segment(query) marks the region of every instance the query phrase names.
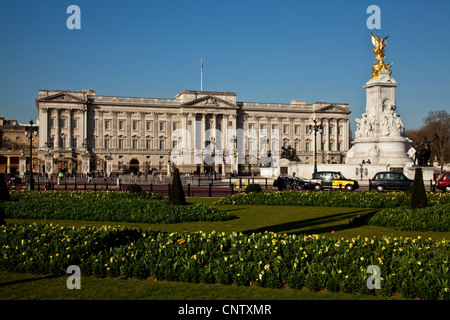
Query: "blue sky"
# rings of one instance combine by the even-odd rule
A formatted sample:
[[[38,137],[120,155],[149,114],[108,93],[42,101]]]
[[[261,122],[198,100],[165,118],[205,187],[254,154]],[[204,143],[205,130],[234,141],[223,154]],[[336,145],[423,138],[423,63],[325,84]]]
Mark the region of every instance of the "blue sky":
[[[203,90],[236,92],[238,101],[288,103],[293,99],[306,99],[308,104],[318,101],[350,103],[352,131],[356,126],[354,119],[365,112],[365,92],[362,87],[370,78],[374,54],[366,22],[370,15],[365,12],[369,5],[378,5],[381,10],[381,30],[373,30],[376,35],[389,36],[385,62],[393,62],[392,75],[400,85],[397,89],[397,108],[407,129],[418,128],[429,111],[449,109],[450,91],[450,22],[450,0],[408,1],[349,0],[341,1],[190,0],[142,1],[59,0],[55,1],[0,1],[0,116],[25,122],[38,117],[35,102],[40,89],[61,89],[77,91],[92,88],[100,95],[172,98],[181,90],[200,90],[200,58],[204,59]],[[70,30],[66,27],[67,7],[73,4],[81,8],[81,30]]]

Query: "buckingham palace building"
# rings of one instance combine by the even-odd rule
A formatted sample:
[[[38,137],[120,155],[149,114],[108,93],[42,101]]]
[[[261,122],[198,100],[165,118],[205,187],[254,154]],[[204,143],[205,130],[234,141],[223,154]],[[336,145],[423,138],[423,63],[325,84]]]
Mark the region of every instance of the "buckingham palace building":
[[[301,163],[313,163],[316,155],[317,163],[344,163],[346,153],[350,148],[349,104],[318,102],[307,104],[305,100],[292,100],[289,104],[244,102],[237,101],[237,93],[184,90],[171,99],[109,96],[101,96],[91,89],[78,91],[58,90],[40,90],[36,104],[39,114],[39,146],[40,172],[51,173],[67,172],[73,174],[94,172],[111,174],[155,172],[168,175],[175,166],[183,173],[200,174],[211,172],[226,175],[233,173],[243,175],[258,175],[263,167],[278,167],[280,158],[289,157]],[[320,125],[320,133],[309,128],[314,124]]]

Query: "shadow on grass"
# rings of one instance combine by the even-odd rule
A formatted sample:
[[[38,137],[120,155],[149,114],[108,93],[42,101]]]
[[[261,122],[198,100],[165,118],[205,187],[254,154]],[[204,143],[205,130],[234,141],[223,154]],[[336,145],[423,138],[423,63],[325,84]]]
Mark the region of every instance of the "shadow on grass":
[[[325,233],[333,231],[339,231],[358,227],[362,225],[358,223],[352,223],[352,219],[358,216],[366,216],[375,213],[379,209],[363,209],[361,210],[334,214],[321,217],[307,219],[288,222],[244,231],[242,233],[248,234],[268,231],[278,233],[289,233],[302,234],[306,233],[311,234],[316,234]],[[349,222],[334,225],[319,227],[320,225],[347,220]],[[297,229],[302,229],[313,226],[318,226],[317,228],[308,229],[303,231]]]
[[[37,281],[44,279],[48,279],[61,277],[58,275],[45,275],[45,276],[29,278],[24,279],[16,280],[0,283],[0,287],[5,287],[11,285],[22,283],[32,282]]]

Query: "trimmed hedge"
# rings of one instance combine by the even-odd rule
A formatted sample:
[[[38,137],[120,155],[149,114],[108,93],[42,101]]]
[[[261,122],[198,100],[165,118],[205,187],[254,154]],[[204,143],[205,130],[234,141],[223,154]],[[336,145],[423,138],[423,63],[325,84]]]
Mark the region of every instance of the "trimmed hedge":
[[[437,204],[431,207],[418,209],[402,208],[392,208],[384,209],[376,213],[368,220],[368,224],[373,225],[389,227],[397,230],[412,231],[431,231],[446,232],[450,231],[450,203],[445,204]]]
[[[164,224],[198,221],[221,221],[235,218],[235,216],[226,212],[203,204],[195,203],[183,206],[170,205],[168,201],[160,196],[145,192],[138,193],[120,192],[70,191],[11,191],[12,201],[0,203],[4,210],[6,218],[25,219],[56,219],[122,222],[151,223],[166,223]]]
[[[397,192],[388,192],[384,193],[372,192],[360,192],[356,191],[351,193],[343,191],[308,191],[304,192],[292,191],[264,191],[257,193],[240,193],[236,195],[224,197],[214,203],[222,205],[259,205],[304,206],[333,207],[348,207],[371,208],[385,208],[404,207],[409,206],[411,193]],[[431,193],[427,195],[429,204],[432,205],[438,203],[450,203],[450,194],[440,193]]]

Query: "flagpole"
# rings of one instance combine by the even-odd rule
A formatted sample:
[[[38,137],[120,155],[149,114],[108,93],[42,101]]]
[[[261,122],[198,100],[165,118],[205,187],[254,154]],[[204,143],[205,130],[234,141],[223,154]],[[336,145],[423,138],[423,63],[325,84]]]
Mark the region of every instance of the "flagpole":
[[[203,61],[201,57],[201,91],[203,91],[202,87],[204,86],[202,85],[203,83]]]

